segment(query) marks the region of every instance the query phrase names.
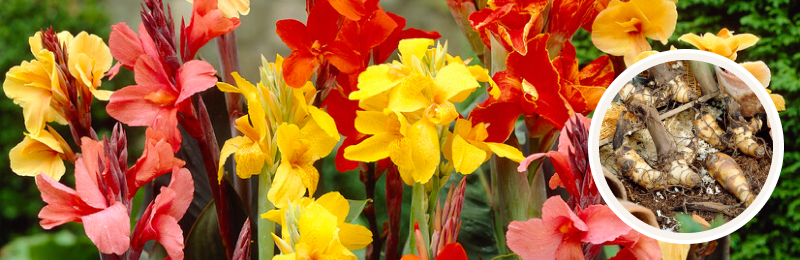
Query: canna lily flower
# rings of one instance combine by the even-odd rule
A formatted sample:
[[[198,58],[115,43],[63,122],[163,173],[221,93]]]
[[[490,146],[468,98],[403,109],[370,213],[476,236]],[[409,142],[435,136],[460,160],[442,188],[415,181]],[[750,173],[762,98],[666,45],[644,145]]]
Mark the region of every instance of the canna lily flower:
[[[149,183],[157,177],[172,171],[176,167],[180,168],[184,166],[185,162],[175,157],[171,145],[168,141],[163,133],[157,131],[152,128],[147,128],[146,133],[145,147],[141,157],[136,162],[126,173],[126,180],[128,192],[128,200],[132,199],[135,195],[139,188]]]
[[[239,18],[239,15],[245,15],[249,14],[250,8],[250,0],[218,0],[217,7],[222,13],[224,17],[231,18]],[[189,2],[193,4],[194,0],[187,0]]]
[[[529,42],[530,49],[527,55],[512,52],[507,59],[508,70],[496,73],[494,79],[501,94],[496,97],[491,95],[485,102],[479,104],[469,115],[471,122],[483,122],[488,124],[487,128],[489,135],[487,141],[500,143],[507,139],[513,130],[516,121],[520,114],[527,116],[537,115],[546,121],[550,128],[561,129],[569,117],[575,114],[587,114],[595,108],[604,91],[613,80],[614,74],[613,67],[608,56],[601,56],[579,71],[574,47],[568,43],[563,47],[561,55],[550,61],[546,47],[549,35],[542,33]]]
[[[336,224],[339,242],[349,250],[356,250],[364,248],[372,242],[372,234],[370,230],[363,226],[347,223],[346,220],[350,208],[349,203],[339,192],[327,192],[317,199],[306,197],[301,198],[281,208],[275,209],[261,215],[262,219],[263,217],[281,225],[282,229],[282,240],[287,242],[298,239],[290,234],[296,234],[294,229],[292,219],[297,219],[297,213],[303,214],[305,210],[312,205],[318,205],[322,207],[329,213],[336,217]],[[275,241],[280,241],[276,238]]]
[[[326,0],[316,3],[309,12],[308,21],[306,25],[296,20],[288,19],[278,21],[276,25],[278,35],[287,46],[291,49],[292,53],[283,64],[283,75],[288,85],[294,87],[301,87],[311,76],[316,68],[326,60],[343,73],[347,74],[357,72],[362,68],[358,53],[347,45],[344,39],[337,38],[339,17],[336,12]]]
[[[129,27],[123,22],[111,26],[112,30],[109,36],[109,41],[110,51],[113,57],[118,60],[118,63],[110,69],[108,73],[112,79],[119,71],[119,67],[124,66],[133,71],[137,62],[142,55],[153,57],[159,57],[158,51],[155,43],[145,28],[144,23],[140,23],[138,29],[138,35]]]
[[[481,122],[473,126],[471,121],[463,119],[457,119],[453,133],[449,135],[444,146],[443,153],[445,158],[453,162],[456,171],[463,174],[469,174],[473,172],[482,164],[489,160],[493,153],[501,157],[508,158],[516,162],[522,161],[525,158],[519,150],[507,144],[490,142],[484,142],[488,135],[485,125]]]
[[[74,155],[71,149],[64,139],[51,127],[47,125],[47,131],[42,131],[37,135],[26,134],[24,140],[11,149],[9,153],[10,166],[13,172],[21,176],[36,176],[40,174],[44,174],[57,181],[62,177],[66,170],[63,160],[74,161]]]
[[[191,96],[214,86],[217,81],[215,76],[216,71],[211,65],[204,61],[192,60],[185,63],[179,68],[175,77],[176,82],[172,82],[172,78],[167,72],[161,62],[155,58],[147,55],[140,55],[136,60],[134,68],[136,85],[128,86],[113,93],[106,108],[109,115],[123,123],[132,126],[150,126],[166,135],[167,140],[172,145],[175,152],[180,148],[181,136],[177,126],[177,114],[181,107],[191,101]]]
[[[194,183],[191,173],[186,168],[178,168],[177,166],[172,169],[172,175],[169,186],[161,188],[159,195],[150,203],[135,227],[131,241],[131,246],[136,254],[140,253],[146,242],[150,240],[155,240],[164,247],[170,259],[183,259],[184,237],[179,222],[186,212],[192,201],[194,192]],[[139,259],[137,255],[131,259]]]
[[[44,128],[46,123],[54,121],[62,125],[67,123],[59,107],[53,105],[58,99],[63,97],[63,90],[59,78],[57,64],[53,52],[43,48],[40,35],[38,31],[35,36],[29,38],[31,49],[36,59],[29,61],[23,61],[20,65],[12,67],[7,73],[3,86],[3,90],[6,96],[22,107],[26,130],[33,135],[38,135]]]
[[[280,255],[275,256],[275,260],[328,259],[358,259],[351,251],[366,247],[372,240],[372,233],[364,227],[344,222],[349,210],[349,203],[337,192],[331,192],[322,196],[316,201],[310,198],[302,198],[277,210],[273,210],[261,216],[280,224],[282,228],[282,237],[278,237],[273,233],[273,238],[281,251]]]
[[[512,221],[509,225],[507,235],[507,243],[510,249],[524,259],[584,259],[584,254],[582,248],[582,243],[588,243],[598,245],[611,241],[629,232],[632,229],[623,222],[605,205],[592,205],[585,209],[577,208],[577,213],[572,211],[559,195],[546,200],[543,206],[541,219],[535,218],[524,222]]]
[[[592,41],[597,48],[606,53],[617,56],[624,56],[626,66],[633,64],[638,54],[652,49],[646,38],[658,40],[665,44],[675,29],[677,18],[677,12],[675,2],[667,0],[658,0],[654,1],[644,0],[633,0],[626,2],[618,0],[612,0],[605,9],[598,14],[592,26]]]
[[[542,16],[542,12],[549,3],[547,0],[534,0],[530,1],[516,0],[499,0],[495,1],[489,1],[487,7],[471,14],[469,18],[470,23],[475,31],[479,32],[482,40],[486,46],[491,46],[490,37],[496,37],[504,46],[507,50],[517,52],[523,55],[527,54],[530,39],[541,31],[544,23]]]
[[[716,35],[709,33],[705,33],[702,37],[692,33],[685,34],[678,38],[678,40],[686,42],[698,48],[698,49],[712,52],[733,60],[736,60],[738,51],[745,49],[754,45],[759,39],[759,38],[752,34],[743,34],[733,35],[733,33],[724,27]]]
[[[440,160],[439,134],[433,124],[424,120],[420,120],[410,125],[405,116],[398,112],[393,112],[387,109],[382,112],[376,111],[357,111],[357,115],[355,122],[356,129],[360,132],[370,136],[357,145],[353,145],[345,149],[344,157],[351,160],[369,162],[377,161],[389,157],[398,167],[401,177],[406,184],[412,185],[416,182],[427,183],[435,172]]]
[[[633,229],[632,229],[627,233],[617,238],[613,241],[606,243],[606,245],[620,245],[623,247],[614,257],[610,258],[611,260],[624,259],[656,260],[662,259],[661,248],[659,245],[659,241],[642,234]]]
[[[436,256],[433,260],[467,260],[468,258],[465,251],[459,242],[452,242],[445,245],[442,249]],[[422,259],[415,255],[406,255],[401,258],[401,260],[420,260]]]
[[[327,3],[340,14],[346,17],[351,20],[360,20],[367,13],[366,9],[365,4],[362,0],[322,0]],[[377,1],[373,4],[377,5]]]
[[[82,32],[69,41],[68,47],[68,66],[70,74],[77,79],[77,82],[89,90],[93,96],[100,100],[107,101],[112,93],[112,91],[96,89],[101,86],[101,81],[107,71],[111,68],[112,62],[112,56],[108,47],[99,36]]]
[[[218,0],[196,0],[193,4],[192,15],[189,25],[182,29],[181,40],[181,53],[184,61],[192,60],[198,50],[212,39],[218,36],[229,33],[238,27],[241,23],[238,17],[225,17],[222,10],[218,9]],[[225,1],[241,1],[239,0],[222,0]]]
[[[42,195],[42,199],[48,204],[39,212],[40,225],[47,230],[65,223],[74,221],[83,223],[87,235],[98,248],[101,253],[121,255],[128,250],[130,238],[130,221],[127,208],[107,186],[106,180],[111,177],[109,172],[110,168],[105,157],[103,143],[84,137],[81,142],[82,156],[75,163],[75,177],[77,191],[54,180],[45,174],[36,175],[36,183]]]
[[[319,179],[319,173],[313,163],[329,154],[339,140],[339,136],[332,118],[322,111],[314,107],[309,107],[311,116],[319,119],[310,120],[301,128],[294,124],[284,123],[278,127],[276,143],[281,154],[281,161],[276,171],[274,180],[268,194],[268,199],[275,205],[280,207],[298,199],[308,190],[308,194],[313,195],[316,190]]]

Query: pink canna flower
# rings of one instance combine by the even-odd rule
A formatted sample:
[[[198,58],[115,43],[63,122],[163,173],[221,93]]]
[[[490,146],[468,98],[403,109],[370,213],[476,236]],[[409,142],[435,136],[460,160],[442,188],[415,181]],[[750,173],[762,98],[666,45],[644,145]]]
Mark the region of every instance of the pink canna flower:
[[[149,127],[146,131],[146,142],[144,150],[141,157],[137,161],[128,171],[126,175],[126,179],[128,191],[128,195],[126,199],[131,200],[135,195],[139,188],[150,182],[155,178],[164,174],[172,171],[174,167],[183,167],[185,162],[175,157],[171,146],[167,141],[163,133],[157,131]]]
[[[613,241],[605,244],[608,245],[619,245],[624,247],[613,257],[609,260],[624,259],[653,260],[661,259],[661,250],[658,241],[638,232],[638,231],[631,229],[628,233],[619,237]]]
[[[194,192],[194,184],[191,173],[187,169],[183,168],[174,167],[172,171],[172,177],[169,186],[161,188],[161,192],[148,206],[141,218],[136,225],[131,242],[131,245],[134,250],[130,259],[137,259],[145,243],[150,240],[155,240],[165,248],[168,254],[170,259],[183,259],[184,255],[183,250],[184,246],[183,233],[178,222],[185,214],[192,201]]]
[[[134,69],[136,85],[129,86],[116,91],[112,95],[106,108],[110,115],[121,122],[133,126],[150,126],[163,133],[175,152],[180,148],[181,136],[177,126],[177,113],[185,109],[187,105],[191,104],[191,96],[214,86],[218,80],[215,76],[216,71],[211,65],[204,61],[194,60],[187,62],[178,69],[174,78],[169,75],[160,61],[148,55],[141,55],[137,60]]]
[[[86,234],[97,247],[102,254],[123,254],[128,250],[130,238],[130,222],[128,210],[118,196],[119,189],[114,190],[113,185],[109,185],[114,177],[104,154],[103,143],[84,136],[81,142],[82,156],[75,162],[75,169],[76,189],[70,188],[52,179],[44,173],[36,176],[36,183],[42,195],[42,199],[48,204],[39,212],[40,224],[44,229],[51,229],[62,224],[73,221],[83,223]]]
[[[542,219],[535,218],[524,222],[516,221],[511,222],[507,234],[507,243],[510,249],[524,259],[584,259],[583,243],[598,245],[611,241],[629,232],[632,229],[619,219],[606,205],[594,205],[582,210],[577,207],[577,213],[573,212],[560,196],[549,197],[543,206]]]
[[[191,19],[189,25],[183,28],[181,35],[182,49],[181,51],[184,61],[192,60],[198,50],[212,39],[218,36],[229,33],[238,27],[242,23],[239,19],[234,17],[228,18],[224,17],[222,11],[218,9],[217,0],[194,0],[193,5],[193,9]]]
[[[108,74],[113,78],[119,71],[119,67],[124,66],[132,71],[140,56],[145,55],[155,57],[159,56],[154,42],[146,30],[143,23],[140,23],[138,30],[138,35],[129,27],[123,22],[111,26],[112,30],[109,37],[109,41],[110,51],[113,57],[118,60],[117,64],[109,70]]]

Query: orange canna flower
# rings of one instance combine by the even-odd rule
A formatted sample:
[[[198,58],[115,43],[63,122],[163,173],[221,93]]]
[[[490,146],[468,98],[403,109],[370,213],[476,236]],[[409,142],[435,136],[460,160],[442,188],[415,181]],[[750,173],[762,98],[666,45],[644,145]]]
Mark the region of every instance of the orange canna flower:
[[[632,0],[628,2],[622,2],[618,0],[613,0],[608,4],[607,8],[598,14],[592,26],[592,41],[597,48],[606,53],[617,56],[624,56],[626,65],[633,64],[638,54],[652,49],[646,38],[658,40],[665,44],[675,28],[677,20],[677,12],[675,3],[668,0],[659,0],[655,1],[645,0]]]
[[[497,0],[488,2],[488,7],[473,13],[469,17],[470,23],[475,31],[479,32],[481,39],[486,46],[491,46],[490,41],[491,36],[497,37],[507,50],[518,52],[524,56],[528,51],[529,41],[540,32],[544,24],[541,14],[550,1],[544,0]]]

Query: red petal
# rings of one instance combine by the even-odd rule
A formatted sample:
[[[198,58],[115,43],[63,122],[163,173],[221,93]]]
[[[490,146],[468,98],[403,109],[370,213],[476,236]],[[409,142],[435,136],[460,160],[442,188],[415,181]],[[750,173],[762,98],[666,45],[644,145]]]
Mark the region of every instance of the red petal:
[[[612,241],[618,237],[627,233],[632,229],[620,219],[619,219],[609,207],[605,205],[593,205],[579,212],[580,218],[584,220],[589,230],[584,235],[581,240],[583,242],[599,245],[609,241]]]
[[[216,1],[212,0],[196,0],[193,5],[193,10],[189,25],[185,28],[184,33],[188,35],[185,37],[188,53],[184,53],[183,58],[186,60],[194,58],[196,52],[210,40],[220,35],[228,33],[238,27],[241,23],[238,18],[227,18],[223,17],[222,11],[217,9]]]
[[[534,87],[539,97],[529,103],[533,106],[533,111],[549,122],[551,122],[557,129],[561,129],[568,118],[574,113],[560,93],[561,88],[559,75],[550,60],[545,46],[548,36],[547,34],[540,34],[533,39],[529,44],[530,49],[527,55],[523,56],[518,53],[511,53],[508,58],[507,65],[509,72],[526,80]]]
[[[93,140],[85,136],[81,141],[82,156],[75,162],[75,174],[76,190],[81,199],[88,205],[100,209],[108,207],[109,203],[105,193],[101,191],[101,187],[105,184],[100,178],[101,177],[100,166],[105,164],[106,159],[102,142]]]
[[[552,190],[554,190],[559,187],[565,187],[564,183],[561,180],[558,174],[554,174],[551,178],[548,183],[549,188]]]
[[[146,143],[142,155],[131,168],[127,171],[127,180],[129,199],[133,197],[141,186],[143,186],[151,181],[155,178],[171,171],[174,166],[182,167],[186,162],[174,157],[172,146],[168,143],[164,134],[151,128],[146,129]]]
[[[503,5],[496,9],[486,8],[480,10],[471,14],[469,18],[471,24],[474,30],[479,32],[485,29],[489,24],[497,22],[500,18],[506,15],[513,9],[514,5],[512,2],[507,4]]]
[[[397,26],[388,38],[382,43],[373,49],[373,61],[376,63],[384,63],[398,47],[399,41],[403,39],[416,38],[423,38],[438,39],[440,36],[438,32],[428,32],[412,28],[404,30],[407,21],[402,17],[390,12],[385,13],[393,19]]]
[[[489,136],[485,141],[490,142],[504,142],[510,135],[513,131],[517,120],[522,112],[520,105],[520,101],[522,93],[520,90],[520,81],[505,71],[502,71],[495,74],[493,78],[500,92],[500,96],[496,99],[490,95],[488,99],[473,109],[468,117],[474,124],[481,122],[486,123]]]
[[[329,0],[330,5],[339,13],[349,19],[353,20],[357,20],[361,19],[361,17],[365,15],[365,8],[364,3],[360,0]]]
[[[611,244],[621,245],[624,247],[614,257],[610,258],[615,260],[628,259],[654,260],[661,259],[661,250],[657,240],[640,233],[632,229],[626,234],[619,237],[614,241],[606,244],[606,245]]]
[[[135,79],[137,85],[150,86],[172,92],[175,91],[173,84],[172,84],[166,71],[161,62],[156,58],[147,55],[139,57],[134,67]]]
[[[82,216],[90,214],[100,210],[91,207],[87,205],[81,200],[76,191],[54,180],[45,174],[40,174],[36,176],[36,184],[41,194],[43,201],[49,205],[44,206],[38,215],[41,219],[40,224],[44,229],[52,229],[52,228],[68,222],[79,221]]]
[[[322,103],[322,107],[325,107],[328,114],[333,118],[339,133],[345,136],[359,135],[354,126],[354,121],[356,117],[356,110],[358,110],[358,100],[351,100],[341,94],[339,90],[335,90],[330,92]]]
[[[557,249],[555,259],[584,259],[584,256],[581,244],[573,239],[569,239],[560,245],[561,246]]]
[[[364,44],[367,49],[371,49],[385,41],[399,25],[394,19],[381,9],[377,9],[369,20],[364,23],[361,34],[365,36]]]
[[[563,45],[566,40],[571,38],[578,28],[587,23],[591,26],[589,22],[593,20],[596,15],[594,11],[595,0],[554,0],[550,9],[548,25],[548,32],[554,35],[558,35],[558,37],[554,37],[549,40],[557,41],[547,46]]]
[[[447,260],[467,260],[468,258],[464,249],[460,244],[456,242],[452,242],[445,245],[436,257],[436,259]]]
[[[194,182],[191,174],[187,168],[178,168],[177,166],[173,168],[172,177],[169,186],[161,190],[168,189],[173,190],[176,195],[172,202],[171,207],[164,213],[177,219],[181,219],[184,215],[192,201],[194,192]]]
[[[158,216],[158,220],[154,223],[153,227],[157,232],[158,236],[156,240],[164,247],[168,254],[170,259],[184,259],[184,254],[183,250],[184,248],[183,233],[178,223],[178,220],[167,215]]]
[[[363,69],[362,68],[359,55],[355,51],[348,47],[343,43],[334,42],[332,44],[325,46],[323,56],[333,65],[343,73],[349,74],[357,72]]]
[[[211,65],[204,61],[196,60],[192,60],[183,64],[177,71],[177,84],[180,91],[180,94],[175,102],[180,103],[189,98],[194,94],[208,89],[214,87],[217,82],[217,79],[215,75],[216,71]]]
[[[289,86],[297,88],[302,87],[311,76],[314,71],[317,67],[319,63],[318,59],[309,52],[299,50],[297,51],[293,51],[292,54],[283,61],[282,72],[286,82]]]
[[[178,109],[173,107],[174,108],[163,109],[156,115],[152,124],[153,129],[161,132],[165,134],[165,138],[172,146],[174,154],[179,150],[181,143],[181,136],[180,132],[178,128],[177,115]]]
[[[339,172],[344,172],[354,170],[359,167],[359,162],[349,160],[344,157],[344,150],[348,147],[352,145],[358,144],[364,138],[352,137],[345,137],[343,142],[338,149],[336,154],[335,161],[336,167]]]
[[[108,43],[110,51],[113,57],[126,67],[132,70],[139,56],[145,53],[138,35],[129,27],[123,22],[119,23],[111,26],[112,30],[110,34]]]
[[[150,126],[163,107],[160,105],[146,100],[145,96],[158,90],[158,87],[150,86],[144,86],[132,85],[116,91],[112,94],[106,107],[107,112],[110,116],[123,123],[132,126]]]
[[[276,33],[281,39],[290,49],[294,51],[299,50],[310,50],[312,43],[308,35],[306,26],[302,23],[296,20],[290,19],[284,19],[286,20],[281,20],[276,23]]]
[[[339,30],[338,22],[340,17],[339,13],[326,1],[317,1],[314,5],[309,13],[307,23],[308,33],[311,38],[318,40],[320,44],[325,45],[331,43],[335,38]]]
[[[85,216],[82,219],[86,233],[101,253],[122,255],[128,250],[130,243],[130,219],[126,207],[118,201],[110,207],[93,214]]]
[[[523,259],[554,259],[557,250],[560,246],[564,237],[562,233],[558,231],[558,226],[551,222],[547,222],[542,219],[534,218],[524,222],[513,221],[509,224],[507,233],[506,234],[507,244],[512,251],[517,254]]]

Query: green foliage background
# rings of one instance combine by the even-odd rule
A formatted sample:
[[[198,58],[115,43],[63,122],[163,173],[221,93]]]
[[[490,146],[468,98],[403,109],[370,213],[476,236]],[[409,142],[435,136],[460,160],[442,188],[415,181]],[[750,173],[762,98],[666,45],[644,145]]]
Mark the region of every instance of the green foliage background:
[[[787,110],[781,113],[786,150],[781,178],[769,202],[756,217],[732,236],[731,254],[733,259],[790,258],[800,255],[800,201],[800,154],[800,103],[792,102],[800,98],[800,79],[797,74],[800,63],[800,7],[800,1],[782,0],[750,1],[698,0],[680,0],[678,4],[679,21],[675,32],[667,45],[653,42],[655,50],[667,50],[671,44],[678,48],[694,48],[676,40],[680,35],[691,32],[698,34],[708,32],[715,33],[724,27],[739,33],[752,33],[762,38],[757,45],[739,53],[738,62],[762,60],[767,63],[772,71],[771,89],[787,99]],[[56,232],[44,232],[38,224],[37,214],[43,205],[32,178],[18,177],[10,171],[7,155],[9,150],[20,141],[24,130],[20,108],[4,97],[0,101],[0,123],[4,128],[0,133],[0,223],[0,259],[96,259],[96,250],[84,234],[80,224],[67,225]],[[55,30],[88,31],[107,39],[111,18],[107,16],[105,7],[96,0],[3,0],[0,10],[0,73],[23,61],[31,59],[27,38],[43,27],[53,24]],[[327,158],[323,167],[320,191],[339,190],[348,198],[364,199],[363,187],[356,172],[336,173],[332,158]],[[488,203],[474,198],[485,198],[479,188],[485,184],[477,173],[471,175],[469,192],[477,194],[467,196],[461,241],[479,241],[491,233],[468,232],[469,228],[484,222],[479,216],[487,216],[486,212],[467,212],[466,209],[487,210]],[[583,65],[601,54],[591,43],[589,34],[581,30],[573,39]],[[102,109],[103,105],[96,105],[95,128],[109,129],[109,120]],[[377,190],[379,223],[385,221],[382,177]],[[471,252],[487,257],[493,254],[491,240],[483,245],[464,245],[477,250]],[[103,88],[114,89],[131,82],[130,74],[123,74],[112,82]],[[453,52],[463,56],[469,55],[467,45]],[[437,15],[451,16],[446,8],[436,8]],[[425,20],[423,16],[407,16],[410,22]],[[404,205],[403,213],[407,214],[408,206]],[[407,227],[400,229],[406,234]]]

